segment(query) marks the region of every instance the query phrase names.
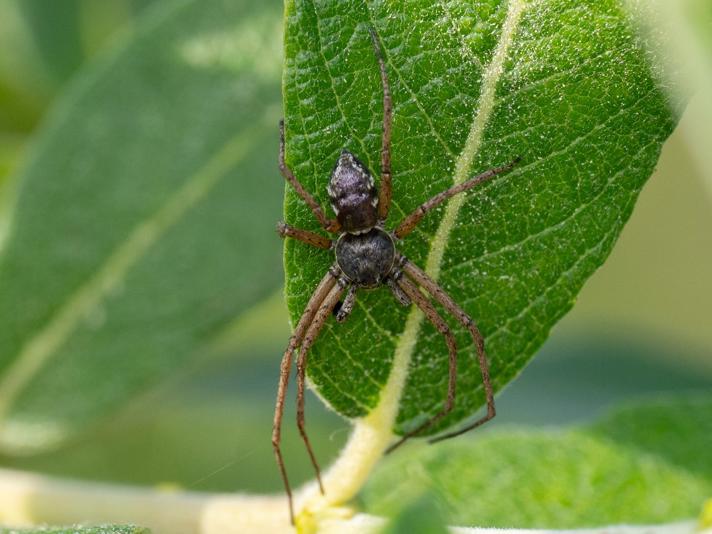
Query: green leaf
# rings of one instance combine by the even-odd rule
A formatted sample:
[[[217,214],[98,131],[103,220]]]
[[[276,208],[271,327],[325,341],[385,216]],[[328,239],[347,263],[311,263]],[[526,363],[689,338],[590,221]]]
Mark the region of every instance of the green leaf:
[[[563,432],[514,429],[486,433],[478,439],[447,442],[435,447],[420,447],[389,459],[374,475],[361,494],[367,512],[387,515],[412,496],[429,492],[448,524],[472,526],[532,528],[567,528],[624,523],[653,524],[697,517],[704,500],[712,494],[712,474],[707,468],[712,442],[709,421],[712,399],[701,400],[678,399],[622,410],[594,425],[592,430],[586,428]],[[683,449],[690,459],[683,459]]]
[[[279,10],[277,2],[263,3],[190,0],[169,4],[141,21],[132,39],[111,51],[70,86],[42,130],[19,179],[20,191],[0,267],[0,445],[5,451],[23,452],[53,445],[117,409],[135,394],[168,375],[233,318],[276,290],[280,283],[280,246],[273,227],[279,214],[283,184],[276,168],[279,72]]]
[[[81,40],[80,27],[80,0],[66,0],[61,3],[46,4],[40,0],[31,0],[18,3],[19,9],[34,39],[34,43],[38,53],[44,63],[46,69],[56,83],[64,82],[79,66],[84,59]]]
[[[450,202],[447,207],[427,216],[414,233],[397,246],[403,253],[434,276],[479,324],[486,340],[495,388],[500,389],[517,374],[546,338],[551,327],[569,310],[584,281],[605,261],[656,162],[663,142],[675,126],[665,97],[657,87],[624,11],[616,0],[525,0],[461,2],[375,2],[344,6],[336,1],[295,0],[287,4],[285,99],[288,162],[306,188],[327,207],[326,184],[339,151],[348,147],[378,175],[381,130],[382,96],[377,65],[368,34],[369,25],[375,28],[383,45],[395,108],[392,145],[394,200],[387,229],[428,198],[467,177],[522,156],[516,170]],[[309,359],[309,376],[322,397],[339,412],[350,417],[363,416],[376,406],[396,355],[410,365],[394,431],[402,433],[440,410],[446,395],[447,353],[442,337],[415,310],[401,308],[386,289],[359,293],[355,312],[344,326],[329,322]],[[332,255],[289,240],[285,248],[288,304],[293,321],[297,320],[317,283],[333,260]],[[471,415],[483,404],[483,390],[471,340],[461,327],[456,329],[460,355],[456,410],[432,431],[436,432]],[[286,221],[316,231],[319,225],[293,191],[286,193]]]
[[[641,454],[658,457],[668,463],[688,472],[704,477],[712,483],[712,444],[712,398],[709,394],[668,399],[661,399],[654,402],[638,403],[619,409],[589,427],[587,431],[596,437],[608,439],[620,445],[625,445]]]
[[[408,534],[417,533],[440,534],[446,534],[450,532],[442,518],[439,508],[436,506],[435,501],[430,494],[423,494],[409,502],[400,505],[400,511],[386,525],[380,532],[383,534]]]
[[[22,529],[6,529],[0,528],[0,534],[150,534],[150,530],[144,528],[132,526],[120,526],[109,525],[105,526],[89,527],[84,526],[62,527],[45,527]]]
[[[25,133],[33,128],[46,105],[49,91],[42,63],[33,44],[31,34],[24,21],[20,11],[21,7],[20,2],[2,2],[0,6],[0,131],[17,133],[21,132]]]

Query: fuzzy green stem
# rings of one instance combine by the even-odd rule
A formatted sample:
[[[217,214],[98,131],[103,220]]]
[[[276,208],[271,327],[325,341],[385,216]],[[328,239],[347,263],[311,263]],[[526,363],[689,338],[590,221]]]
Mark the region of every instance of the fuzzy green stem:
[[[226,495],[131,487],[59,479],[36,474],[0,469],[0,524],[22,527],[43,524],[84,524],[129,523],[150,528],[154,534],[246,534],[267,532],[277,534],[295,532],[289,525],[285,498],[281,496]],[[450,531],[457,534],[696,534],[698,522],[687,521],[678,523],[650,526],[619,526],[580,530],[514,530],[451,527]],[[348,518],[330,517],[323,520],[318,527],[317,534],[375,534],[381,531],[385,523],[384,519],[363,514],[358,514]]]

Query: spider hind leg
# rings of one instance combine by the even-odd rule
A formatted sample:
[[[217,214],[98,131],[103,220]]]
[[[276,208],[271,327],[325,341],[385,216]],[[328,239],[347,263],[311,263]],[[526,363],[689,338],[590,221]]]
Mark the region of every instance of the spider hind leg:
[[[280,473],[288,499],[290,519],[294,525],[294,514],[292,493],[281,449],[281,428],[284,411],[284,407],[291,368],[294,352],[302,342],[309,329],[314,323],[317,312],[324,301],[337,284],[336,269],[332,268],[323,278],[313,293],[289,341],[281,362],[279,383],[274,416],[272,436],[272,444]]]
[[[401,239],[408,235],[419,223],[425,215],[450,198],[456,195],[469,190],[491,179],[499,174],[510,171],[521,159],[516,157],[514,160],[505,165],[491,169],[480,174],[437,194],[419,206],[401,221],[393,233],[397,239]]]
[[[398,280],[403,274],[399,272],[394,276],[390,276],[386,280],[386,285],[388,286],[397,302],[403,306],[406,307],[411,304],[411,300],[402,289],[401,289],[396,280]]]
[[[476,324],[442,288],[420,268],[405,258],[401,256],[399,260],[404,273],[422,287],[460,323],[464,327],[469,331],[475,345],[485,396],[487,411],[484,416],[457,430],[433,438],[428,442],[433,443],[458,436],[482,425],[495,417],[496,413],[493,388],[489,372],[489,365],[484,345],[484,339]]]
[[[416,304],[430,321],[443,336],[447,345],[449,353],[448,366],[448,389],[445,403],[439,412],[412,430],[406,433],[386,450],[386,454],[390,453],[403,444],[409,439],[419,434],[447,415],[454,408],[456,390],[457,368],[457,349],[455,339],[447,324],[438,313],[432,304],[422,293],[415,284],[405,277],[398,280],[399,286],[412,302]]]
[[[345,322],[350,315],[353,310],[355,304],[357,287],[355,285],[351,285],[348,289],[347,293],[343,301],[339,307],[336,313],[336,318],[337,322],[341,323]]]
[[[305,335],[299,351],[297,362],[297,425],[314,469],[319,487],[322,494],[324,493],[324,488],[322,483],[320,469],[305,428],[305,379],[308,353],[331,313],[344,291],[344,286],[340,280],[325,297]]]

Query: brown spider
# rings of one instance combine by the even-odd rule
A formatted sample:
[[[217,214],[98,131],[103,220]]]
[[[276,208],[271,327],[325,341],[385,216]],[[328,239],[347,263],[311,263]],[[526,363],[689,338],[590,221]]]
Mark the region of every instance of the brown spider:
[[[345,321],[353,309],[357,290],[387,285],[398,302],[405,306],[415,303],[444,337],[449,351],[449,369],[448,390],[444,406],[437,414],[405,434],[386,451],[391,451],[443,418],[454,407],[457,370],[457,351],[454,336],[427,296],[419,289],[418,285],[470,332],[474,341],[486,396],[487,412],[482,418],[460,429],[434,438],[431,442],[454,437],[481,425],[496,415],[483,338],[474,322],[435,281],[422,270],[396,251],[396,242],[409,234],[429,211],[455,195],[468,190],[503,172],[510,170],[519,160],[487,171],[434,196],[405,217],[393,231],[383,229],[388,216],[392,192],[390,154],[392,103],[386,69],[378,39],[374,31],[369,29],[379,67],[383,89],[383,123],[380,192],[376,189],[371,172],[350,151],[343,149],[331,175],[327,190],[336,219],[329,219],[313,197],[296,178],[285,162],[284,121],[280,121],[280,141],[279,164],[281,173],[310,208],[325,231],[339,235],[333,239],[280,222],[277,231],[282,238],[291,237],[314,247],[335,250],[335,261],[312,295],[290,339],[282,360],[272,435],[272,443],[289,502],[290,518],[294,524],[292,495],[280,447],[281,429],[285,398],[294,351],[300,348],[297,363],[297,424],[315,471],[320,490],[324,493],[319,467],[305,430],[304,407],[305,373],[308,353],[329,316],[335,311],[338,323]],[[340,299],[345,291],[346,295],[339,308]]]

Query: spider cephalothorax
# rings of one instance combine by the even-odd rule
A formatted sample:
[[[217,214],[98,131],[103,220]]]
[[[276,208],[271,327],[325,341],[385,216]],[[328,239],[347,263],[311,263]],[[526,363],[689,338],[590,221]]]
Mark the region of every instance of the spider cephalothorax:
[[[379,228],[373,228],[367,232],[359,234],[343,233],[338,239],[335,246],[335,253],[337,265],[349,282],[363,288],[374,288],[384,282],[392,271],[394,266],[396,250],[394,241],[391,235]]]
[[[290,517],[294,521],[291,492],[280,447],[282,415],[293,355],[299,349],[297,364],[297,424],[315,470],[320,489],[324,491],[318,465],[305,430],[304,409],[304,392],[308,352],[328,319],[335,310],[337,321],[342,322],[348,318],[354,306],[358,290],[387,286],[401,305],[415,304],[443,336],[449,353],[448,387],[443,407],[439,412],[406,433],[387,450],[390,451],[431,426],[451,411],[454,405],[457,373],[457,349],[454,336],[432,302],[438,303],[464,328],[468,330],[474,342],[486,396],[487,414],[458,430],[436,437],[435,441],[456,436],[483,424],[495,415],[494,401],[483,338],[474,322],[433,279],[397,251],[396,242],[408,235],[428,212],[448,199],[512,168],[517,160],[485,172],[436,195],[419,206],[389,232],[386,227],[391,198],[390,142],[392,118],[392,105],[386,69],[376,33],[370,31],[381,74],[384,106],[380,189],[376,189],[371,172],[350,152],[343,149],[331,175],[327,189],[336,220],[328,218],[318,203],[296,178],[285,162],[284,124],[280,122],[280,171],[310,208],[324,230],[338,236],[334,239],[280,222],[277,229],[282,237],[291,237],[315,247],[334,250],[335,262],[315,289],[291,337],[282,361],[272,437],[272,442],[289,501]]]

